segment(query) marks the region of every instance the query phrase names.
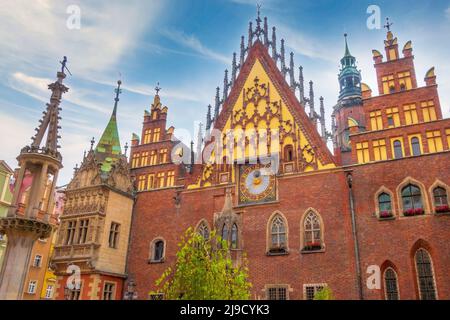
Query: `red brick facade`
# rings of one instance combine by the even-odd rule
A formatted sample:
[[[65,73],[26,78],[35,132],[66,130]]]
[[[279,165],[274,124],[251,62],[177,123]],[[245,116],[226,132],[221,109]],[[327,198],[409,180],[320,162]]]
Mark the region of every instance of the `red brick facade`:
[[[184,166],[175,164],[135,165],[133,170],[138,182],[141,175],[174,170],[177,176],[174,183],[150,188],[142,185],[135,204],[128,259],[128,273],[135,281],[139,299],[146,299],[164,270],[173,264],[180,236],[189,227],[195,227],[204,220],[212,230],[216,224],[215,216],[223,210],[226,188],[231,188],[235,211],[239,221],[238,252],[245,252],[248,258],[253,299],[266,299],[269,286],[286,286],[288,299],[307,299],[306,285],[325,285],[331,288],[336,299],[384,299],[387,293],[385,272],[388,268],[395,271],[397,283],[397,294],[400,299],[421,299],[415,256],[418,249],[425,249],[431,259],[435,296],[440,299],[450,299],[450,279],[447,272],[450,267],[450,213],[436,213],[434,188],[439,186],[445,190],[447,205],[450,193],[450,119],[443,119],[436,86],[428,81],[426,87],[418,88],[413,62],[412,49],[405,44],[403,59],[399,57],[395,38],[386,42],[386,53],[392,46],[396,51],[396,59],[390,57],[387,62],[382,62],[382,56],[375,56],[380,94],[383,90],[382,76],[410,71],[411,88],[402,88],[395,77],[395,92],[374,97],[364,91],[361,104],[342,108],[336,115],[338,135],[344,133],[349,117],[357,121],[358,126],[350,131],[350,148],[344,156],[339,148],[335,148],[334,161],[337,167],[308,172],[280,173],[276,176],[277,200],[269,203],[241,206],[237,205],[238,184],[220,184],[192,189],[187,188],[188,182],[196,182],[204,166],[198,165],[192,171]],[[261,44],[256,43],[250,50],[247,60],[260,58],[270,77],[286,97],[287,103],[294,105],[293,95],[273,61],[269,62]],[[284,219],[287,231],[286,250],[281,254],[269,254],[270,224],[275,214]],[[321,238],[320,250],[305,250],[304,233],[304,218],[311,211],[319,217]],[[419,188],[424,215],[405,216],[407,209],[403,207],[402,192],[410,184]],[[151,151],[155,148],[167,148],[171,154],[171,144],[168,139],[160,142],[140,144],[137,137],[133,142],[132,154]],[[252,64],[247,61],[237,79],[228,99],[237,99]],[[366,282],[370,275],[366,272],[372,266],[379,266],[381,271],[381,288],[369,289]],[[148,114],[144,123],[142,142],[146,129],[161,128],[161,132],[173,132],[156,115],[151,122]],[[390,218],[380,218],[380,206],[378,197],[382,192],[390,195]],[[386,140],[386,159],[375,160],[373,140]],[[404,146],[402,157],[395,159],[390,139],[402,137]],[[369,160],[358,163],[356,144],[367,141]],[[416,104],[417,123],[407,123],[403,105]],[[436,119],[424,119],[421,102],[433,101]],[[440,131],[442,147],[429,148],[427,132]],[[164,241],[164,257],[156,262],[153,258],[155,238]],[[408,142],[413,133],[421,136],[420,155],[414,155]],[[381,110],[382,128],[371,128],[371,112]],[[217,122],[223,126],[233,104],[227,100]],[[399,123],[391,124],[385,109],[397,106]],[[319,136],[311,131],[313,126],[306,122],[304,126],[315,142]],[[303,108],[298,108],[300,122],[309,121]]]

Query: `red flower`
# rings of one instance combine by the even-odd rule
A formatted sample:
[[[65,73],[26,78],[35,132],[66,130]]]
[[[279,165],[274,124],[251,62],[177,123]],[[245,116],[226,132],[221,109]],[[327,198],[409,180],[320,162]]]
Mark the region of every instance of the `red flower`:
[[[436,213],[441,213],[450,212],[450,209],[448,205],[444,205],[440,206],[437,206],[435,209]]]
[[[391,217],[392,215],[393,214],[389,211],[384,211],[380,212],[380,217],[383,218]]]

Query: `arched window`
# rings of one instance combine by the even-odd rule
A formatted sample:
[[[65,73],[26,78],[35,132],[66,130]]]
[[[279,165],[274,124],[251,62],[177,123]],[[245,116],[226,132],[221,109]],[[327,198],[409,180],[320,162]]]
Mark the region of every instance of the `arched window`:
[[[286,162],[290,162],[294,161],[294,154],[292,145],[286,145],[284,149],[285,150],[284,154],[285,160]]]
[[[160,239],[153,241],[152,250],[152,254],[151,261],[154,262],[162,262],[164,258],[164,241]]]
[[[419,139],[417,137],[413,137],[411,140],[412,152],[413,156],[417,156],[421,155],[421,151]]]
[[[273,218],[273,219],[271,223],[270,230],[271,239],[270,246],[270,251],[277,252],[285,252],[286,250],[287,237],[286,226],[284,219],[279,215],[278,215]]]
[[[420,188],[412,184],[410,184],[403,188],[401,194],[402,198],[403,210],[404,214],[406,215],[423,214],[423,205],[421,193]]]
[[[234,223],[231,230],[231,249],[237,249],[238,247],[238,228],[236,224]]]
[[[436,291],[434,278],[434,274],[431,259],[429,253],[421,248],[416,251],[415,256],[415,261],[417,277],[418,284],[420,297],[421,300],[436,300]]]
[[[321,227],[320,220],[318,216],[315,212],[311,211],[306,215],[303,225],[304,231],[304,250],[309,251],[319,250],[322,248]]]
[[[222,240],[227,241],[228,241],[229,233],[229,229],[226,223],[225,223],[222,228],[222,232],[221,234]]]
[[[447,193],[445,189],[441,187],[435,187],[433,191],[434,204],[437,210],[439,206],[440,207],[447,207],[448,210],[448,202]]]
[[[387,300],[399,300],[398,281],[396,272],[390,267],[385,270],[384,276],[385,294],[386,301]]]
[[[400,140],[395,140],[393,146],[394,144],[394,155],[395,159],[399,159],[403,157],[403,155],[402,144]]]
[[[206,223],[204,222],[203,222],[198,226],[197,230],[198,234],[202,236],[205,240],[208,240],[210,235],[209,229]]]
[[[384,215],[390,216],[392,212],[392,208],[391,197],[390,195],[384,192],[378,196],[378,202],[380,217],[381,217]]]

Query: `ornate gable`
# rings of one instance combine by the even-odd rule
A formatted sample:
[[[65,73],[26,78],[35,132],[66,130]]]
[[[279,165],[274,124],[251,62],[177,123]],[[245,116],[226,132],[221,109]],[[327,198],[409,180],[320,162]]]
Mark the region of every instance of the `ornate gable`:
[[[305,113],[304,106],[299,102],[273,60],[268,54],[267,48],[258,40],[251,48],[248,56],[231,90],[230,96],[224,101],[222,110],[216,121],[211,135],[214,141],[222,140],[213,147],[207,142],[204,153],[212,150],[210,159],[205,165],[196,185],[189,186],[192,188],[224,183],[234,182],[235,168],[234,163],[241,163],[254,159],[267,157],[270,152],[278,154],[280,162],[279,173],[286,173],[303,172],[326,169],[335,167],[334,158],[317,131],[316,127]],[[265,131],[267,141],[260,138]],[[217,149],[219,144],[223,144],[223,150]],[[267,148],[261,145],[263,141],[267,142]],[[277,139],[278,143],[274,143],[273,139]]]

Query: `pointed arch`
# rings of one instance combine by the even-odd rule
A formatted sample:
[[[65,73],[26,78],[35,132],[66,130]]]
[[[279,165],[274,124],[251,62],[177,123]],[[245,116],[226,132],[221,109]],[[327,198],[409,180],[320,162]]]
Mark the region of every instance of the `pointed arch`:
[[[437,291],[436,282],[433,263],[432,258],[429,252],[425,248],[421,247],[415,251],[414,256],[414,263],[415,267],[416,277],[418,292],[418,296],[420,300],[437,300]]]
[[[210,234],[211,230],[209,225],[206,219],[201,219],[197,224],[195,228],[195,231],[203,237],[203,238],[208,239],[210,238]]]
[[[395,264],[391,260],[387,260],[382,263],[380,269],[382,277],[382,281],[381,281],[383,297],[386,300],[400,300],[400,295],[399,280],[398,282],[399,276],[399,271]]]
[[[421,194],[421,198],[423,209],[425,213],[426,214],[430,212],[430,207],[429,200],[427,194],[428,194],[426,189],[423,183],[411,177],[407,177],[396,187],[396,192],[398,200],[399,216],[403,215],[404,211],[403,199],[402,194],[402,190],[409,185],[411,185],[415,186],[419,188]]]
[[[430,186],[429,191],[431,202],[431,204],[432,212],[436,213],[440,212],[444,212],[446,210],[442,207],[446,206],[449,207],[450,191],[450,186],[438,179],[436,179],[434,183]],[[443,188],[442,192],[439,196],[436,191],[437,188]]]
[[[421,290],[420,285],[418,267],[416,263],[416,255],[419,250],[425,250],[428,255],[430,263],[429,266],[431,266],[432,282],[431,282],[433,286],[435,294],[435,298],[438,299],[438,294],[435,275],[434,269],[435,270],[433,261],[432,257],[433,257],[435,253],[433,248],[428,241],[422,239],[418,239],[411,248],[410,253],[410,259],[413,271],[414,277],[414,283],[416,290],[417,298],[421,300],[422,296],[423,290]],[[422,265],[420,270],[423,271]]]
[[[383,185],[377,191],[374,195],[375,214],[379,219],[380,217],[380,213],[387,210],[385,209],[387,208],[380,208],[380,195],[385,194],[389,195],[390,199],[391,206],[391,213],[392,217],[396,217],[395,203],[394,198],[395,200],[394,194],[392,191]]]
[[[316,209],[312,208],[308,208],[303,214],[300,223],[300,247],[302,251],[320,251],[325,248],[324,233],[324,223],[322,218],[320,214]]]
[[[289,241],[288,243],[289,235],[289,231],[288,222],[285,216],[279,211],[274,211],[270,217],[267,224],[266,235],[266,250],[267,254],[271,255],[282,254],[287,254],[289,250]]]

